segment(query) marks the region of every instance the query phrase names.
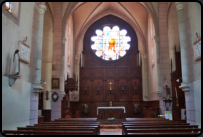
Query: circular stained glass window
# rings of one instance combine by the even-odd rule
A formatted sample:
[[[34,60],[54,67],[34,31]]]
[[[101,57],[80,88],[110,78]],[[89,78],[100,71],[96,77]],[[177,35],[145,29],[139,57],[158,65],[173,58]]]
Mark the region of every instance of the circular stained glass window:
[[[128,36],[126,36],[127,32],[128,31],[124,29],[120,30],[121,29],[117,26],[115,26],[111,29],[109,26],[105,26],[102,30],[97,29],[95,32],[97,36],[92,36],[91,39],[92,42],[91,49],[95,52],[96,56],[97,56],[105,60],[116,60],[124,56],[130,48],[130,44],[128,42],[132,41],[130,40],[132,39]]]

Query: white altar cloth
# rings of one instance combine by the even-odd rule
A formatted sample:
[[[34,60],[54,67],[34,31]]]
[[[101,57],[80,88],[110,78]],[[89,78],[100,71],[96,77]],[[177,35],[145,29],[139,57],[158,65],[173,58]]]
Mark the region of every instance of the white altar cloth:
[[[124,113],[127,113],[125,111],[125,107],[97,107],[97,116],[98,114],[98,109],[124,109]]]

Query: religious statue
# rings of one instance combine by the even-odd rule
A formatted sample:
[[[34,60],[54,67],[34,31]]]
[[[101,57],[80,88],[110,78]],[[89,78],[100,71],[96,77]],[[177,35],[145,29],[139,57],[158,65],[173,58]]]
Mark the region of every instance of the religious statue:
[[[16,50],[13,56],[13,67],[11,75],[18,75],[20,72],[20,60],[18,52],[19,54],[19,50]]]
[[[84,108],[84,113],[87,114],[88,112],[88,105],[87,104],[83,104]]]
[[[166,99],[169,100],[170,94],[170,89],[168,85],[166,84],[165,88],[166,90]]]
[[[138,112],[138,108],[139,104],[138,103],[136,104],[133,103],[134,107],[135,107],[135,111],[133,112],[137,113]]]

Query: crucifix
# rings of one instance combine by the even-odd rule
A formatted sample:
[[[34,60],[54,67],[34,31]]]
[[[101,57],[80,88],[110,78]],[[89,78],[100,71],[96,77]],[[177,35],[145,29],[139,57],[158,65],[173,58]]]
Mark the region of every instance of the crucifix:
[[[111,85],[114,83],[111,83],[111,80],[109,84],[110,84],[110,90],[112,90]]]

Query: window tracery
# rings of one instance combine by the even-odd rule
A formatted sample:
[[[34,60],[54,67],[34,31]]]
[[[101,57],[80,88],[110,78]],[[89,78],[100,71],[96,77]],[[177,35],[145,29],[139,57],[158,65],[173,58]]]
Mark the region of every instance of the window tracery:
[[[94,43],[91,45],[91,49],[95,52],[96,56],[97,56],[105,60],[116,60],[125,55],[130,48],[130,44],[128,42],[132,41],[130,36],[126,36],[127,32],[125,29],[119,30],[121,29],[117,26],[113,26],[112,30],[109,26],[104,26],[103,29],[103,31],[99,29],[98,29],[94,32],[98,35],[96,36],[92,36],[90,40]]]

